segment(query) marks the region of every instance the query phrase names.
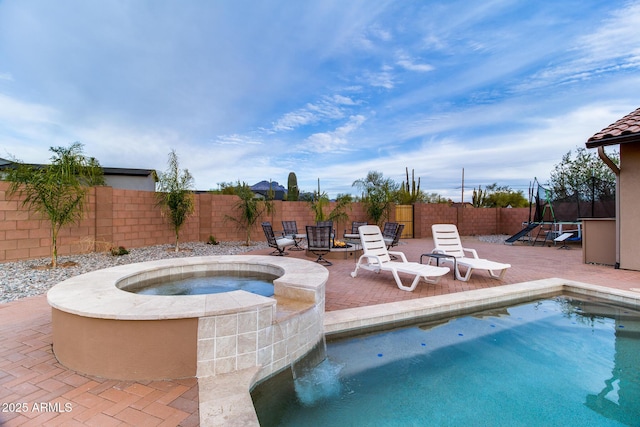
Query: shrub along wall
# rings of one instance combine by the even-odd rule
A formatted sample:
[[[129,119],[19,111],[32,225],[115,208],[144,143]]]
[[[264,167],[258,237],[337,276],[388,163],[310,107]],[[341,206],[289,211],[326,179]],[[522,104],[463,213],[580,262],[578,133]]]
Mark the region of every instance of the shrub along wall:
[[[158,206],[153,192],[117,189],[110,187],[97,187],[91,190],[84,219],[80,223],[65,227],[60,232],[58,248],[59,255],[65,255],[107,250],[112,247],[133,248],[174,242],[174,234]],[[414,209],[414,238],[431,237],[431,225],[435,223],[452,223],[457,225],[462,235],[502,234],[513,234],[521,229],[521,223],[528,220],[528,209],[458,208],[440,204],[417,204]],[[50,227],[49,222],[23,208],[19,199],[6,199],[7,182],[0,182],[0,262],[46,257],[50,255]],[[240,200],[235,196],[204,194],[196,194],[196,210],[183,227],[180,234],[180,242],[199,241],[205,242],[212,236],[219,241],[244,241],[247,235],[233,221],[225,220],[226,216],[237,216],[233,206]],[[264,241],[264,236],[260,225],[260,221],[270,221],[276,230],[281,230],[281,220],[296,220],[300,234],[305,232],[305,225],[315,223],[314,215],[307,202],[289,202],[275,201],[275,213],[264,216],[251,231],[251,241]],[[364,208],[356,202],[349,213],[350,219],[348,223],[335,225],[339,237],[350,226],[350,221],[367,221]]]

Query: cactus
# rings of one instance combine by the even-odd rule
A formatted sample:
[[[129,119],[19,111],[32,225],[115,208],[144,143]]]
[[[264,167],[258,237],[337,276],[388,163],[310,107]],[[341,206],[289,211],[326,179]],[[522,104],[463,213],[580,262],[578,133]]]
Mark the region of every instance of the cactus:
[[[298,187],[296,174],[294,172],[290,172],[288,176],[287,199],[289,201],[297,201],[299,198],[299,189]]]
[[[472,205],[475,207],[483,207],[485,204],[487,195],[487,191],[486,190],[482,190],[480,185],[479,185],[477,190],[474,188],[472,196]]]
[[[402,198],[401,203],[406,204],[412,204],[421,200],[422,197],[420,189],[420,178],[418,178],[417,184],[415,180],[414,169],[412,169],[411,180],[410,182],[409,179],[408,166],[406,169],[406,182],[401,183],[401,192],[404,193]]]

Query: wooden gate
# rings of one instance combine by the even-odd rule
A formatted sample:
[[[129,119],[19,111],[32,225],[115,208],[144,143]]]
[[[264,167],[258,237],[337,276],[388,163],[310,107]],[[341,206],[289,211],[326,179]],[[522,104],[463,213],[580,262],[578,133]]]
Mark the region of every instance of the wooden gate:
[[[397,223],[406,225],[400,238],[413,238],[414,236],[413,228],[414,216],[414,212],[413,205],[396,205],[395,210],[395,220]]]

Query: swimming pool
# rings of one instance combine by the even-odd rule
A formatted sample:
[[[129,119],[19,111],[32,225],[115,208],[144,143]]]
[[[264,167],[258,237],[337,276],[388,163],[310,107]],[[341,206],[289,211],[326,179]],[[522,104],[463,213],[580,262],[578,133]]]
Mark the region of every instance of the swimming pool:
[[[258,385],[252,394],[261,425],[327,425],[377,426],[384,425],[596,425],[600,426],[640,425],[640,312],[588,298],[557,297],[502,309],[495,309],[437,324],[414,326],[332,342],[327,345],[328,359],[306,375],[293,380],[291,374],[282,374]]]

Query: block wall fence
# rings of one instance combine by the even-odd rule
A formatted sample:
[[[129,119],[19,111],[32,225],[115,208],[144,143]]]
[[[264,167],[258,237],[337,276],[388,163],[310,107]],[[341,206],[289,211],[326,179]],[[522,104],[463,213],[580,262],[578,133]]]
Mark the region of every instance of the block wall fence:
[[[127,249],[160,244],[173,244],[176,237],[156,204],[155,193],[146,191],[116,189],[111,187],[96,187],[91,189],[85,214],[80,223],[63,227],[59,234],[58,249],[59,256],[92,252],[102,252],[112,247],[123,246]],[[415,204],[414,209],[414,238],[431,237],[431,225],[437,223],[452,223],[457,225],[461,235],[514,234],[522,228],[522,222],[528,221],[529,208],[468,208],[452,207],[442,204]],[[0,181],[0,262],[49,257],[51,240],[49,222],[22,207],[22,201],[15,197],[7,200],[6,193],[8,183]],[[235,196],[202,193],[196,195],[195,211],[180,231],[180,242],[200,241],[205,242],[212,236],[219,241],[244,241],[247,234],[226,216],[236,217],[234,206],[239,199]],[[251,231],[251,241],[265,241],[259,222],[270,221],[276,230],[281,230],[281,220],[296,220],[300,234],[305,232],[304,225],[314,224],[314,216],[307,202],[289,202],[275,201],[275,213],[263,217]],[[349,223],[335,225],[339,237],[350,225],[350,221],[367,221],[362,205],[354,203],[349,213]]]

